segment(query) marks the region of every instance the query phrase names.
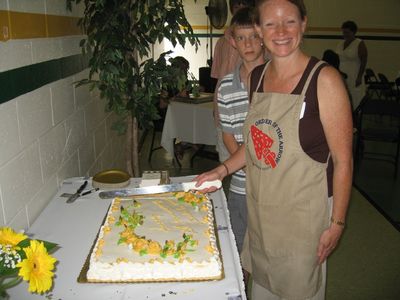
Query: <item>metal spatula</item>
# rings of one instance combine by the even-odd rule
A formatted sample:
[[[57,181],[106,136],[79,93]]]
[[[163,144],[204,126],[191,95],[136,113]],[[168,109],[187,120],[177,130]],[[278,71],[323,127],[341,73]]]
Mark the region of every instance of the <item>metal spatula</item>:
[[[145,187],[128,189],[113,190],[109,191],[104,191],[99,193],[100,198],[104,199],[118,197],[125,197],[133,195],[153,194],[169,192],[173,192],[184,191],[186,192],[190,190],[202,190],[211,187],[215,187],[219,189],[222,185],[222,183],[219,179],[214,181],[208,181],[204,183],[198,187],[195,186],[196,182],[189,182],[169,184],[165,185],[161,185]]]

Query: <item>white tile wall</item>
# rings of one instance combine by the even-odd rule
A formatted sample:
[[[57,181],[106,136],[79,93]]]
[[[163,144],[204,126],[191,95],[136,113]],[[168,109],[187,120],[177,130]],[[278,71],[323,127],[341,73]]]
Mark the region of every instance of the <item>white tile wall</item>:
[[[96,158],[100,156],[101,152],[105,150],[104,149],[107,143],[106,136],[106,123],[104,120],[94,131],[94,140],[95,152]]]
[[[125,150],[124,146],[114,147],[113,143],[118,140],[124,143],[125,139],[115,137],[116,133],[109,128],[114,117],[104,109],[105,101],[99,99],[97,92],[90,93],[87,86],[80,87],[78,92],[73,84],[73,80],[79,76],[83,77],[88,72],[83,72],[77,76],[68,78],[52,83],[0,105],[0,206],[0,226],[6,224],[12,226],[16,229],[25,229],[30,226],[56,192],[58,187],[65,178],[87,175],[92,175],[106,168],[123,167]]]
[[[27,217],[29,226],[31,225],[48,203],[49,199],[51,199],[56,193],[58,189],[56,174],[52,174],[54,175],[46,182],[35,196],[26,206]]]
[[[26,208],[24,208],[19,211],[7,225],[15,229],[16,230],[18,230],[29,227],[28,226],[28,221],[26,212]]]
[[[43,38],[33,39],[9,40],[4,42],[0,42],[0,72],[17,68],[32,64],[59,58],[62,57],[80,54],[81,50],[79,46],[79,43],[83,36],[70,36],[72,37],[60,38],[59,37],[46,39]]]
[[[79,147],[78,152],[79,156],[80,170],[80,174],[85,175],[89,175],[89,174],[93,175],[97,173],[98,172],[89,172],[89,171],[92,167],[94,165],[96,158],[95,160],[94,144],[93,137],[88,137]]]
[[[55,15],[72,15],[72,13],[66,9],[66,1],[59,1],[49,0],[45,0],[46,12],[46,14]]]
[[[108,143],[105,147],[102,153],[100,158],[101,160],[102,169],[110,169],[113,167],[114,163],[114,154],[112,150],[112,144],[110,143]]]
[[[45,12],[45,0],[8,0],[9,4],[9,9],[13,11],[26,12],[35,13],[39,13],[44,14]],[[56,0],[59,1],[61,0]]]
[[[17,104],[17,109],[20,127],[20,134],[21,142],[24,147],[28,145],[38,138],[51,128],[52,124],[52,114],[50,92],[49,86],[47,85],[36,90],[20,96],[16,98]]]
[[[73,83],[72,76],[68,78],[59,80],[50,84],[51,99],[51,103],[53,116],[53,125],[58,124],[63,121],[68,117],[74,112],[74,100]]]
[[[55,59],[62,57],[62,49],[61,44],[62,38],[39,38],[31,40],[32,50],[32,59],[33,63],[37,63]]]
[[[41,165],[43,174],[44,182],[47,182],[57,171],[64,162],[68,159],[66,151],[66,140],[67,140],[65,127],[65,123],[61,123],[51,129],[39,139]]]
[[[83,144],[87,143],[88,137],[86,133],[85,119],[84,114],[84,109],[79,109],[69,116],[65,123],[66,133],[67,138],[66,147],[66,152],[69,157],[75,152],[76,152],[78,147]]]
[[[106,102],[104,100],[100,99],[92,99],[84,108],[85,113],[86,129],[89,135],[90,134],[95,130],[102,120],[106,117],[107,113],[105,111],[105,106]]]
[[[33,63],[31,49],[31,40],[9,40],[5,42],[0,42],[0,72],[32,64]]]
[[[80,175],[79,167],[78,152],[75,153],[75,154],[71,156],[68,160],[66,160],[60,168],[57,173],[57,178],[58,186],[60,186],[65,179],[82,175],[81,173]]]
[[[18,125],[16,102],[14,101],[10,101],[0,106],[0,118],[1,122],[0,131],[0,165],[6,162],[18,153],[21,149],[20,140],[19,142]]]
[[[79,54],[83,52],[79,46],[79,44],[80,42],[83,37],[84,36],[72,36],[68,37],[64,37],[62,40],[61,38],[61,53],[62,57],[64,57]]]
[[[0,168],[0,183],[4,212],[5,223],[9,223],[20,210],[24,210],[25,206],[41,187],[42,185],[42,178],[39,160],[39,156],[38,143],[34,143],[23,152],[6,164]]]
[[[8,10],[7,1],[8,0],[0,0],[0,10]]]
[[[6,223],[5,224],[4,213],[4,203],[2,199],[2,198],[1,194],[2,196],[1,185],[0,188],[0,205],[1,203],[0,210],[0,226],[4,226]]]
[[[88,69],[72,76],[49,84],[0,105],[0,226],[7,225],[17,230],[28,228],[55,194],[64,179],[84,175],[94,175],[105,167],[109,168],[123,165],[125,151],[123,146],[117,154],[113,145],[115,132],[109,129],[111,122],[105,120],[111,115],[104,110],[105,101],[99,99],[99,93],[95,91],[89,92],[89,86],[75,87],[75,82],[88,76]],[[0,43],[0,72],[14,69],[24,66],[81,53],[79,42],[83,36],[72,36],[61,38],[14,40]],[[64,15],[81,16],[84,9],[83,5],[73,6],[73,12],[65,11],[65,0],[0,0],[0,9],[36,13],[46,13],[56,15]],[[96,159],[95,146],[98,156]]]
[[[84,107],[90,100],[92,97],[93,99],[96,97],[91,96],[91,94],[87,86],[79,86],[74,89],[75,93],[75,107],[78,108]],[[75,84],[81,80],[89,77],[89,73],[88,69],[87,69],[83,71],[78,73],[73,76],[73,81]]]
[[[24,150],[24,158],[23,165],[18,166],[20,171],[23,176],[23,182],[21,185],[24,189],[25,194],[24,201],[25,204],[28,203],[29,199],[39,191],[44,182],[40,164],[39,143],[36,141]]]
[[[83,15],[84,7],[83,1],[79,4],[77,5],[73,4],[72,7],[72,11],[66,10],[66,1],[64,0],[46,0],[46,13],[48,14],[55,15],[59,15],[74,16],[78,17]]]

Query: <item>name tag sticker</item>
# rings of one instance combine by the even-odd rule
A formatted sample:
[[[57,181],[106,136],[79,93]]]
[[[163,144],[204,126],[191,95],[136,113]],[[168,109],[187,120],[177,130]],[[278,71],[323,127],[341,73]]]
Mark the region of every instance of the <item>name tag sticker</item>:
[[[306,102],[303,102],[300,114],[300,119],[302,119],[303,118],[306,106]]]

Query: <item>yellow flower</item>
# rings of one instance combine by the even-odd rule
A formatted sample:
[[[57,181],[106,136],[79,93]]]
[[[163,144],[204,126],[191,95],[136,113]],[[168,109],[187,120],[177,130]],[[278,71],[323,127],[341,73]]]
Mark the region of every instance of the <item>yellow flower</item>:
[[[1,228],[0,229],[0,244],[5,245],[10,245],[14,247],[20,242],[23,240],[24,240],[28,237],[27,236],[21,233],[17,233],[12,229],[8,227],[3,227]]]
[[[149,241],[148,250],[149,254],[157,255],[161,253],[162,249],[160,244],[156,241]]]
[[[143,250],[147,250],[148,246],[148,242],[147,240],[142,238],[137,238],[133,243],[133,247],[134,251],[139,252]]]
[[[52,278],[54,275],[53,271],[56,259],[48,254],[43,242],[39,242],[35,240],[32,240],[29,247],[23,248],[27,258],[16,265],[20,268],[18,275],[22,277],[25,281],[29,281],[29,292],[36,292],[41,293],[47,291],[51,288],[52,284]]]

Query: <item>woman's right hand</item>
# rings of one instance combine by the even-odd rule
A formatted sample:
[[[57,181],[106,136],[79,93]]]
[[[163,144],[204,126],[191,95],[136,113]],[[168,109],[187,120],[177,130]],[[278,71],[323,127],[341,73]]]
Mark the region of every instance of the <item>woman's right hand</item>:
[[[200,186],[203,182],[216,180],[218,179],[222,181],[225,176],[228,175],[224,166],[222,165],[221,165],[207,172],[205,172],[199,175],[193,179],[193,181],[197,181],[196,186]],[[209,193],[216,191],[218,189],[215,187],[211,187],[203,190],[200,192]]]

